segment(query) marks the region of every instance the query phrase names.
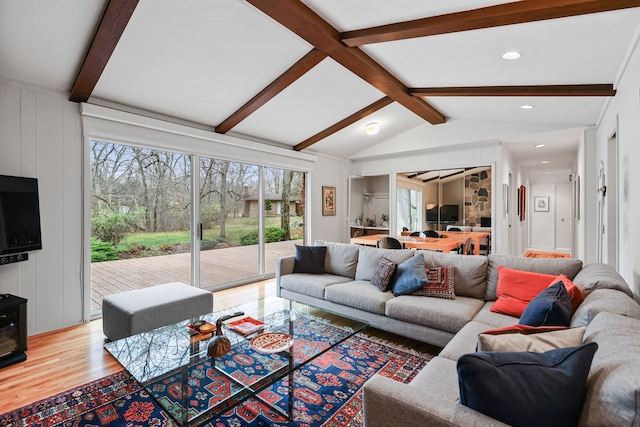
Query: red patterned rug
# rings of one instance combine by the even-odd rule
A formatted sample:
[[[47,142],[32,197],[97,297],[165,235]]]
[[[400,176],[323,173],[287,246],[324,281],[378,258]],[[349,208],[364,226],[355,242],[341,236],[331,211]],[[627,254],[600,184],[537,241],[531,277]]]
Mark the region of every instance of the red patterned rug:
[[[333,427],[362,425],[362,387],[365,381],[376,373],[407,383],[427,364],[431,356],[404,350],[358,334],[315,360],[295,374],[293,422],[286,422],[266,406],[255,399],[251,399],[207,425],[215,427],[267,426]],[[80,427],[101,426],[152,426],[156,427],[175,426],[174,422],[147,392],[127,373],[122,371],[74,389],[40,401],[11,412],[0,415],[0,426],[6,427],[31,426],[76,426]],[[282,380],[259,394],[266,401],[281,407],[287,401],[288,381]],[[194,367],[201,370],[203,379],[208,371],[206,361]]]

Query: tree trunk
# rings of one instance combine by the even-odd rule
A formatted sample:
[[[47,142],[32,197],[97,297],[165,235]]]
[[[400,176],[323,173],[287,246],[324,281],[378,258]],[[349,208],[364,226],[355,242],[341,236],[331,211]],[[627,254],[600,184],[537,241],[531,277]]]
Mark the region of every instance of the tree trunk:
[[[226,201],[227,197],[228,187],[227,178],[227,174],[230,162],[226,161],[221,163],[220,176],[221,177],[220,188],[220,237],[226,237],[226,227],[227,205]]]
[[[281,202],[282,206],[281,211],[281,228],[285,231],[284,240],[291,240],[290,227],[290,201],[291,185],[294,173],[294,171],[284,171],[283,177],[283,181]]]

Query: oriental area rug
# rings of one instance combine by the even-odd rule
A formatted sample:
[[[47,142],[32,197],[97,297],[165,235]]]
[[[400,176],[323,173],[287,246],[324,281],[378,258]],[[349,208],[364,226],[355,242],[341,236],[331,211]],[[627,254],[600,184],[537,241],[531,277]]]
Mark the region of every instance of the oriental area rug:
[[[287,422],[258,400],[250,399],[221,417],[210,422],[208,426],[218,427],[267,426],[326,427],[363,426],[362,403],[362,387],[365,381],[377,373],[404,383],[410,382],[432,357],[384,343],[359,333],[321,356],[295,373],[293,420]],[[0,415],[0,427],[35,426],[39,427],[60,426],[88,427],[97,426],[151,426],[155,427],[176,426],[174,422],[138,382],[127,373],[122,371],[11,412]],[[261,398],[274,405],[280,405],[288,399],[288,379],[283,379],[260,393]],[[193,396],[197,399],[197,387],[225,387],[225,385],[208,381],[206,361],[195,367],[201,371],[199,384],[193,384]],[[171,382],[166,383],[167,396],[170,396]]]

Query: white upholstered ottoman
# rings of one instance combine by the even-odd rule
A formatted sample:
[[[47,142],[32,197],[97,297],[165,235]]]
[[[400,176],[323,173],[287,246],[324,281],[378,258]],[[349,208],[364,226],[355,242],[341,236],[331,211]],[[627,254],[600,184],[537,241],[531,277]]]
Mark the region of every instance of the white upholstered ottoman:
[[[153,287],[140,289],[107,296],[103,300],[102,310],[103,316],[103,334],[112,341],[171,324],[212,312],[213,308],[213,294],[209,291],[204,290],[182,283],[177,282],[158,285]]]

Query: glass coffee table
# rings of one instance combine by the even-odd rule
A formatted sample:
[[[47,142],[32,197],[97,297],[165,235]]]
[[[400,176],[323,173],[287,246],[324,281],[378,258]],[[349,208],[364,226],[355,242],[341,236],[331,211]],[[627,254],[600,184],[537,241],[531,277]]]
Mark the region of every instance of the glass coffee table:
[[[253,396],[290,421],[292,416],[294,392],[294,372],[355,334],[367,327],[368,323],[281,298],[272,297],[213,313],[107,343],[105,347],[179,425],[197,426],[220,416]],[[214,325],[219,318],[233,315],[239,312],[245,313],[234,317],[223,323],[222,330],[232,347],[225,355],[212,357],[208,356],[208,345],[215,336],[196,333],[191,326],[195,320],[204,320]],[[257,394],[271,385],[288,377],[288,392],[286,398],[276,402],[263,399]],[[256,330],[239,332],[244,325]]]

